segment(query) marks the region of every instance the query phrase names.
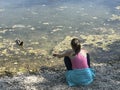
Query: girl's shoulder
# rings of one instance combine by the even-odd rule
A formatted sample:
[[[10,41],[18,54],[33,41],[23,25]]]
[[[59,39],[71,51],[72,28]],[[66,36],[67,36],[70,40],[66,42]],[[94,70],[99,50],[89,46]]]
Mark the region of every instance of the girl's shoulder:
[[[80,52],[83,56],[87,57],[86,56],[88,52],[87,50],[83,49],[82,48]]]
[[[79,52],[88,53],[88,51],[84,49],[80,49],[82,50]]]

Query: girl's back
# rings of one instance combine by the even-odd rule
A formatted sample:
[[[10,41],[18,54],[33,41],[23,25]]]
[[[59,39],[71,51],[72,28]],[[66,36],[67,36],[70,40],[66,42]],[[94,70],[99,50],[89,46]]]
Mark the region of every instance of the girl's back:
[[[81,50],[78,54],[72,57],[71,56],[72,69],[79,69],[88,68],[87,60],[85,51],[83,50]]]

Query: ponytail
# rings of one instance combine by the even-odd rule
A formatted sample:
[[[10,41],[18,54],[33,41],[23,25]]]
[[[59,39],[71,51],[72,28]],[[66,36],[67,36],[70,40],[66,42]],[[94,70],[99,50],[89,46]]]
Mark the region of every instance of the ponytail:
[[[71,45],[75,53],[76,56],[79,52],[80,52],[81,48],[80,40],[76,38],[74,38],[73,40],[72,38]]]

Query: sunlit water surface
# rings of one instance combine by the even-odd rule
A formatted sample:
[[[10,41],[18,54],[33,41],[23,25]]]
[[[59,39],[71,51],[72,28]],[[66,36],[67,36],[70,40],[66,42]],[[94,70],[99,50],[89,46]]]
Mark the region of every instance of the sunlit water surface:
[[[73,35],[76,36],[82,34],[102,34],[97,28],[104,28],[108,29],[108,33],[110,28],[116,31],[114,32],[119,32],[120,30],[120,24],[119,20],[111,20],[112,16],[115,15],[120,15],[120,11],[119,8],[115,8],[120,5],[120,1],[118,0],[0,0],[0,41],[7,40],[13,40],[13,43],[16,38],[19,38],[24,41],[26,46],[32,42],[39,42],[39,44],[35,46],[37,47],[35,48],[43,48],[48,50],[52,48],[56,43],[60,41],[65,37],[69,35]]]

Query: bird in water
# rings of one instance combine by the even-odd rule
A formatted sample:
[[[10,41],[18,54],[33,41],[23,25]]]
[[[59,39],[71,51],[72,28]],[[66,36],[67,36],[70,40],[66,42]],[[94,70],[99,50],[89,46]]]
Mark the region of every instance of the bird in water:
[[[23,41],[22,41],[18,39],[15,40],[15,41],[18,46],[23,46]]]

